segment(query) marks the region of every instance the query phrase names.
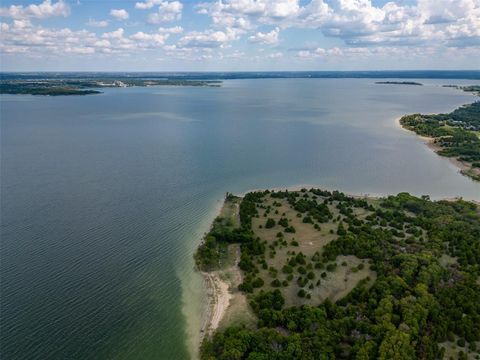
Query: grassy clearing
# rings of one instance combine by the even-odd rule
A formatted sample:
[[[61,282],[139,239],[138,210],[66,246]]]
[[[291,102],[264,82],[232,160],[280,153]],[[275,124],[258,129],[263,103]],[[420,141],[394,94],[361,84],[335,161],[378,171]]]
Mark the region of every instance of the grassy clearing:
[[[337,232],[338,226],[343,217],[334,203],[327,205],[332,217],[329,221],[321,223],[315,221],[309,222],[305,215],[294,209],[286,199],[277,199],[267,195],[259,209],[259,217],[252,219],[252,226],[255,236],[266,242],[267,247],[266,266],[261,267],[258,275],[264,282],[263,290],[271,290],[279,288],[286,301],[286,305],[318,305],[327,299],[336,301],[347,295],[360,281],[368,278],[372,284],[376,277],[375,272],[369,269],[368,259],[361,260],[354,256],[340,256],[334,261],[324,264],[319,261],[324,246],[338,237]],[[285,272],[284,268],[295,255],[300,253],[306,255],[305,266],[299,266],[290,273]],[[355,217],[360,219],[364,218],[371,212],[362,208],[354,208]],[[295,233],[287,232],[285,227],[281,223],[282,219],[286,219],[289,226],[295,228]],[[306,199],[319,199],[315,195],[306,191],[302,196]],[[305,289],[306,297],[299,296],[300,289]],[[272,283],[276,278],[282,286]],[[304,269],[306,274],[298,273]],[[307,282],[302,282],[307,277]]]
[[[441,350],[443,347],[443,359],[460,359],[475,360],[480,359],[480,342],[475,342],[474,349],[473,349],[467,344],[462,343],[458,336],[453,336],[451,341],[447,341],[437,344]]]

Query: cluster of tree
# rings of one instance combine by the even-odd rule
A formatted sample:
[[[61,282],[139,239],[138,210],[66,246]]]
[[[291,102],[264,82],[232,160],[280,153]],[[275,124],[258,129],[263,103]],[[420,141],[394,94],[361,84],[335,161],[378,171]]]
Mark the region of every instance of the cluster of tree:
[[[251,217],[258,215],[256,204],[263,197],[262,193],[250,193],[245,196],[240,205],[240,210],[241,226],[237,228],[233,224],[231,220],[218,217],[214,220],[210,230],[198,248],[194,256],[198,269],[205,271],[209,271],[217,269],[221,267],[222,261],[226,259],[228,245],[233,243],[246,244],[245,252],[242,248],[242,256],[248,255],[248,249],[257,247],[259,243],[257,238],[254,237],[251,228]],[[227,192],[225,202],[239,200],[233,195]]]
[[[281,292],[277,289],[270,291],[258,290],[250,298],[250,305],[259,319],[255,329],[232,327],[216,332],[212,339],[205,339],[201,349],[202,359],[397,359],[435,359],[443,357],[444,350],[437,345],[444,341],[458,339],[457,344],[463,351],[464,356],[469,351],[476,351],[475,342],[480,340],[480,285],[476,282],[480,272],[480,211],[476,205],[461,200],[431,202],[428,197],[418,198],[405,193],[386,198],[373,208],[366,204],[360,205],[369,209],[369,215],[359,218],[349,209],[359,200],[339,195],[342,200],[333,200],[333,193],[321,192],[327,201],[340,201],[346,215],[342,219],[338,237],[325,246],[322,253],[313,254],[312,261],[325,264],[340,255],[354,255],[360,258],[368,258],[378,275],[373,285],[364,279],[345,297],[333,304],[328,300],[316,307],[306,306],[286,308]],[[281,271],[291,277],[295,266],[305,267],[305,256],[294,253]],[[261,254],[261,245],[251,248],[244,244],[252,265]],[[438,260],[442,254],[453,256],[459,262],[443,267]],[[307,296],[305,291],[297,296]],[[302,279],[309,279],[306,273]]]

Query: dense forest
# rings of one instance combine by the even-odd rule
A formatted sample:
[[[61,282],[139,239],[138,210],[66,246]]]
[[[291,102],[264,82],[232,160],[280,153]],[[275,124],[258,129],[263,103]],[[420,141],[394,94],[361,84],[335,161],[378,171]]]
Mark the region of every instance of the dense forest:
[[[417,114],[405,116],[401,118],[400,122],[403,127],[420,135],[434,138],[434,143],[441,148],[437,153],[442,156],[452,157],[470,164],[471,170],[463,172],[476,180],[480,180],[480,161],[480,102],[476,102],[471,104],[463,106],[448,114],[425,115]]]
[[[405,193],[380,199],[355,198],[336,191],[332,192],[314,189],[300,191],[252,192],[245,195],[240,205],[240,226],[235,228],[221,219],[216,221],[196,255],[196,263],[205,270],[218,268],[228,243],[241,243],[241,260],[239,264],[244,274],[240,290],[244,292],[258,321],[254,326],[237,326],[233,324],[216,332],[213,337],[205,339],[201,347],[201,359],[437,359],[452,356],[462,359],[479,358],[480,324],[480,211],[477,205],[462,200],[450,201],[432,201],[426,196],[418,198]],[[373,280],[369,277],[359,281],[347,295],[336,301],[326,300],[314,305],[307,300],[336,270],[335,258],[350,256],[363,260],[352,271],[361,271],[365,264],[377,277]],[[332,239],[312,255],[302,254],[293,238],[299,234],[292,225],[294,221],[282,212],[281,202],[288,204],[300,222],[318,231],[325,231]],[[299,306],[288,306],[284,290],[293,284],[300,290],[295,296],[306,303]],[[281,270],[268,268],[267,262],[278,257],[282,249],[288,254]],[[256,235],[258,229],[263,230],[278,232],[275,241],[267,241]],[[265,281],[266,272],[273,279],[270,284]]]

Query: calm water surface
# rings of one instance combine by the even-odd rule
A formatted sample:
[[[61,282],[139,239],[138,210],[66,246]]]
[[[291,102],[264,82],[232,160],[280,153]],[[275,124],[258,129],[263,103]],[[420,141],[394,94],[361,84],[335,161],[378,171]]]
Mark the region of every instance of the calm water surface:
[[[407,191],[418,195],[429,194],[434,198],[458,196],[480,200],[480,185],[458,174],[458,170],[447,160],[436,155],[413,135],[395,126],[395,119],[406,113],[449,111],[460,105],[474,100],[473,96],[453,89],[440,87],[445,81],[427,80],[423,86],[374,85],[374,79],[272,79],[227,81],[222,88],[145,88],[107,89],[103,95],[79,97],[2,96],[1,101],[1,346],[1,359],[189,359],[196,344],[204,294],[201,279],[193,271],[192,255],[226,191],[243,192],[249,189],[310,184],[354,193],[385,194]]]

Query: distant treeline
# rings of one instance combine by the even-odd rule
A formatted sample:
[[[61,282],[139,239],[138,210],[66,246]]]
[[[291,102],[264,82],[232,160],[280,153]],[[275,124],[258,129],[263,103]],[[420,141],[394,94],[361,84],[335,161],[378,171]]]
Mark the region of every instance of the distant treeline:
[[[23,94],[56,96],[61,95],[79,95],[98,94],[102,92],[94,89],[100,88],[122,87],[143,86],[203,86],[207,87],[220,86],[222,82],[216,81],[191,80],[173,79],[149,79],[127,78],[102,78],[98,77],[92,78],[80,78],[71,77],[67,78],[31,79],[21,79],[17,78],[13,79],[8,78],[0,80],[0,93],[7,94]]]
[[[375,83],[376,84],[384,84],[401,85],[411,85],[422,86],[423,84],[421,83],[409,81],[380,81]]]
[[[361,78],[384,79],[467,79],[480,80],[480,71],[476,70],[456,71],[417,70],[419,71],[279,71],[257,72],[253,71],[235,72],[64,72],[56,73],[48,72],[0,73],[0,79],[30,79],[81,78],[128,78],[151,79],[161,79],[206,80],[250,79],[263,78]]]

